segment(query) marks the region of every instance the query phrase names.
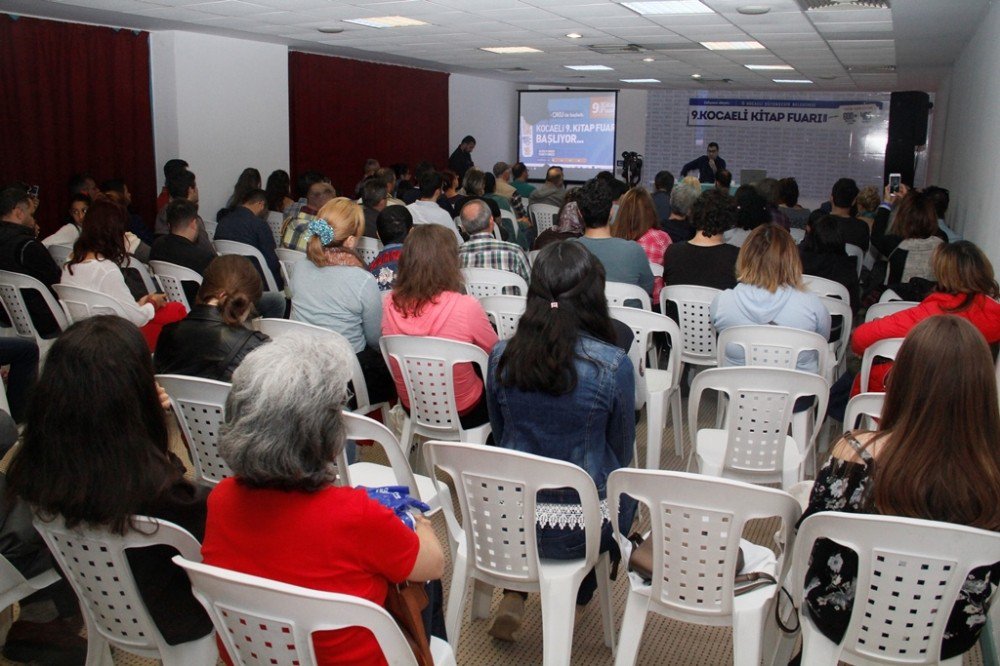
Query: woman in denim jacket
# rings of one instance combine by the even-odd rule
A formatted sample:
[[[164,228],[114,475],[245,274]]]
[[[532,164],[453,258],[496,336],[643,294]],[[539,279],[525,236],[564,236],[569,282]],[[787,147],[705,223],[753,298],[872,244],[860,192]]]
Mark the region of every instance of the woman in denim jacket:
[[[606,501],[606,479],[612,471],[630,464],[635,436],[633,368],[625,352],[615,345],[616,336],[604,294],[605,272],[601,262],[578,243],[560,242],[545,247],[535,260],[525,310],[513,339],[499,342],[490,355],[487,397],[493,436],[498,446],[573,463],[590,473],[599,492],[603,520],[600,551],[610,551],[616,560],[620,555],[613,539]],[[576,492],[567,489],[540,492],[537,499],[537,536],[541,558],[573,559],[585,556],[585,531],[581,528],[582,512]],[[497,638],[511,641],[521,622],[525,595],[507,590],[489,633]],[[579,607],[588,603],[596,588],[596,575],[592,570],[582,583],[576,600]],[[635,503],[624,504],[618,518],[621,530],[627,533],[634,517]]]

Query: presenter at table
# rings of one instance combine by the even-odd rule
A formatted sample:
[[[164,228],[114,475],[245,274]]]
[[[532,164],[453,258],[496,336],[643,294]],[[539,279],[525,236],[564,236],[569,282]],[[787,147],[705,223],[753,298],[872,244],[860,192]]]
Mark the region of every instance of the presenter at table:
[[[683,178],[689,171],[696,170],[699,172],[699,181],[702,183],[714,183],[716,179],[716,172],[727,168],[725,160],[718,156],[719,152],[719,147],[717,143],[712,142],[707,145],[707,154],[699,157],[685,164],[681,169],[681,177]]]

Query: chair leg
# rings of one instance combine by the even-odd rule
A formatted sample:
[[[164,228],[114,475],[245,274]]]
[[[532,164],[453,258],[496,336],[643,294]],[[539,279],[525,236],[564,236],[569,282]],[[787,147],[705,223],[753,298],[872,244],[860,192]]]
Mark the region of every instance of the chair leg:
[[[459,639],[465,600],[469,581],[467,577],[467,570],[468,562],[463,553],[455,558],[446,613],[446,630],[449,642],[456,653],[459,643]]]
[[[489,617],[491,613],[491,609],[493,593],[493,586],[479,580],[474,580],[472,591],[472,609],[471,613],[473,619],[485,619]]]
[[[802,621],[802,654],[801,663],[811,665],[825,665],[834,666],[838,664],[841,653],[840,645],[830,640],[811,625],[811,621],[802,617],[803,613],[800,617]]]
[[[570,659],[575,619],[575,599],[582,577],[563,578],[542,580],[540,589],[543,631],[543,666],[567,666],[571,663]]]
[[[173,646],[161,652],[162,666],[188,666],[201,665],[210,666],[218,662],[219,656],[214,631],[201,639]]]
[[[97,634],[96,629],[92,629],[88,621],[88,640],[87,649],[86,666],[114,666],[113,660],[109,644]]]
[[[666,396],[662,394],[651,394],[647,400],[647,436],[646,469],[656,470],[660,468],[660,457],[663,431],[665,424],[665,408]]]
[[[683,459],[683,415],[680,389],[675,389],[670,397],[674,435],[675,452],[678,457]]]
[[[615,659],[615,666],[633,666],[636,661],[647,616],[649,597],[630,590],[627,598],[626,605],[622,620],[621,629]]]
[[[769,603],[746,612],[733,614],[733,626],[734,666],[759,666],[762,652],[762,639],[764,627],[765,611],[772,607]]]
[[[604,634],[605,644],[614,655],[616,647],[616,634],[611,604],[610,577],[610,559],[606,552],[599,558],[596,566],[597,588],[598,599],[602,617],[602,626]]]

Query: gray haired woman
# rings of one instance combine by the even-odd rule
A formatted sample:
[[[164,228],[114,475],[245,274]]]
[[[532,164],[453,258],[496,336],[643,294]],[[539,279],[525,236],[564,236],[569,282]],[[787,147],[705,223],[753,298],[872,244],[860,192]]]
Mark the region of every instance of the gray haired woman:
[[[349,397],[348,384],[353,351],[343,341],[288,334],[250,352],[234,374],[219,449],[235,476],[222,481],[210,494],[203,553],[205,563],[304,587],[356,596],[384,605],[389,583],[440,579],[444,565],[444,554],[429,521],[418,515],[414,531],[362,489],[334,486],[334,460],[344,446],[345,432],[342,411]],[[368,663],[382,654],[373,636],[364,629],[350,628],[313,634],[318,663]]]

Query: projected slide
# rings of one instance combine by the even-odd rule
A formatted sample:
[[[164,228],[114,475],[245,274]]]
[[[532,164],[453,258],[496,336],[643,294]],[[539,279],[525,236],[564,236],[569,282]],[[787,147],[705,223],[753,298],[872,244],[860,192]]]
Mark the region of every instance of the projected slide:
[[[566,180],[587,180],[603,170],[614,171],[615,157],[616,91],[521,91],[519,105],[519,126],[518,159],[528,167],[530,179],[543,179],[548,165],[563,166]]]

